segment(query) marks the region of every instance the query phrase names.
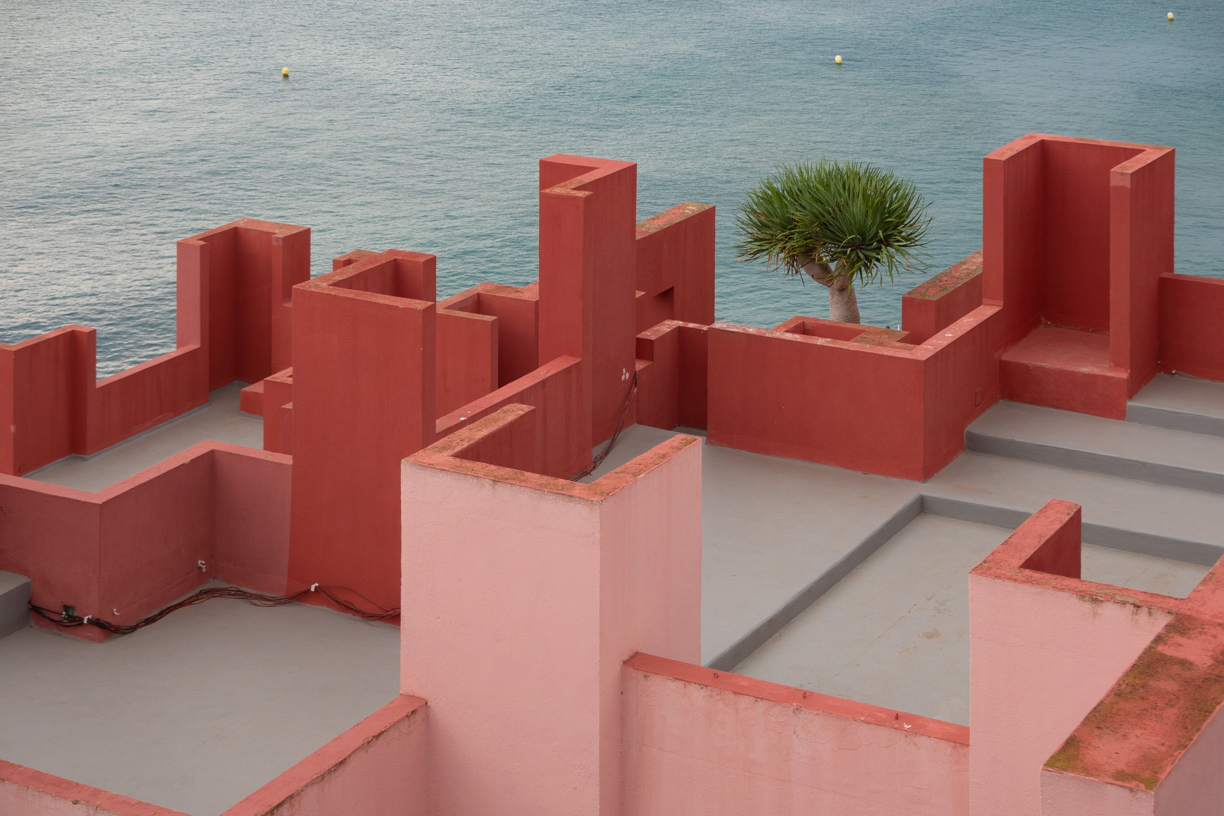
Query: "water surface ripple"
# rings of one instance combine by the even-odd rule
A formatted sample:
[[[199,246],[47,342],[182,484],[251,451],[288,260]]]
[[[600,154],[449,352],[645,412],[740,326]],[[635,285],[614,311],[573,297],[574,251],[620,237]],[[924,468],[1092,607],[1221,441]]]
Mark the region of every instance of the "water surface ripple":
[[[1169,145],[1177,147],[1177,271],[1210,276],[1224,274],[1224,150],[1224,5],[1214,0],[1180,3],[1173,24],[1153,1],[882,0],[790,2],[422,2],[181,2],[0,0],[0,341],[13,342],[72,322],[98,327],[100,376],[164,352],[174,345],[174,240],[246,215],[311,226],[314,274],[328,270],[331,257],[353,249],[395,247],[439,254],[440,295],[489,279],[518,285],[534,279],[536,263],[536,159],[558,151],[637,161],[641,218],[687,199],[718,205],[718,318],[771,326],[793,314],[825,315],[823,291],[735,261],[732,215],[746,188],[780,162],[826,156],[875,161],[914,178],[932,204],[931,267],[939,270],[980,246],[980,158],[992,149],[1031,131]],[[896,325],[905,282],[861,295],[865,321]]]

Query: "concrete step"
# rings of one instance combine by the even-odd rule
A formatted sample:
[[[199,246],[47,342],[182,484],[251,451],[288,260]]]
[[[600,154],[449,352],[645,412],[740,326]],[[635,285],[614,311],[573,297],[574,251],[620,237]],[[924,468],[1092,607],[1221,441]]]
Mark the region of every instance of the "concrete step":
[[[28,608],[32,585],[30,579],[14,573],[0,570],[0,639],[30,625],[30,614]]]
[[[1075,502],[1083,507],[1083,539],[1084,543],[1206,566],[1212,566],[1224,553],[1224,503],[1216,494],[968,451],[922,486],[924,512],[980,523],[1013,529],[1052,498]]]
[[[966,446],[969,450],[1089,472],[1214,493],[1224,494],[1224,437],[1108,419],[1021,403],[999,402],[973,423],[966,430]]]
[[[1188,377],[1159,374],[1128,403],[1126,420],[1130,422],[1201,434],[1224,437],[1224,383],[1215,382]]]

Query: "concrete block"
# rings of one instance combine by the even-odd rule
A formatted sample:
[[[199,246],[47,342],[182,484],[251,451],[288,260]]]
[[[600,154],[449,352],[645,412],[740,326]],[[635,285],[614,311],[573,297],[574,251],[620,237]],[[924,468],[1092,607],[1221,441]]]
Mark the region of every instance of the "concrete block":
[[[0,570],[0,639],[30,625],[28,605],[31,595],[32,583],[28,577]]]

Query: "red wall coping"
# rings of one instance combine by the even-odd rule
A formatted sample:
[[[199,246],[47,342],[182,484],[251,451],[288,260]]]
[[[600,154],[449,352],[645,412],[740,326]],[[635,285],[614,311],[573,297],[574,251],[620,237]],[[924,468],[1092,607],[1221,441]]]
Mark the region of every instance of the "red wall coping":
[[[189,816],[180,812],[134,799],[23,766],[0,760],[0,787],[13,786],[28,788],[73,804],[82,805],[82,815],[96,808],[122,816]]]
[[[964,726],[774,683],[638,652],[623,664],[628,668],[685,682],[858,721],[863,723],[969,746],[970,729]]]
[[[714,209],[714,205],[691,202],[682,202],[682,203],[637,223],[636,228],[636,238],[640,240],[644,237],[667,228],[701,212]]]
[[[377,740],[393,726],[423,710],[427,703],[424,699],[402,694],[317,750],[222,814],[222,816],[261,816],[282,806],[309,785],[319,781],[348,760],[354,753]]]
[[[933,301],[942,299],[982,273],[982,250],[979,249],[955,264],[916,286],[902,296]]]
[[[1171,620],[1047,762],[1046,769],[1091,778],[1136,789],[1155,790],[1224,704],[1224,630],[1217,621],[1206,621],[1188,614],[1179,614]]]
[[[274,222],[251,218],[242,218],[237,220],[203,232],[178,240],[193,242],[202,242],[206,239],[236,228],[251,229],[271,233],[276,238],[311,230],[307,227],[280,222]]]
[[[679,435],[664,442],[593,482],[587,484],[460,458],[460,454],[486,437],[518,421],[531,421],[535,407],[518,404],[510,404],[405,459],[407,463],[473,476],[592,501],[602,501],[635,482],[647,473],[661,466],[685,449],[701,441],[698,437]]]

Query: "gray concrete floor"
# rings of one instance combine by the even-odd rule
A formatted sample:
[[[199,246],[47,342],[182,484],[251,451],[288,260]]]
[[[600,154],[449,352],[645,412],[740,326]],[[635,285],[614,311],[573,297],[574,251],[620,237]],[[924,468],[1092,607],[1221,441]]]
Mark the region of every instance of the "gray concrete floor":
[[[232,600],[214,600],[175,612],[146,629],[99,644],[29,627],[0,641],[0,758],[195,816],[216,816],[391,700],[398,694],[399,629],[300,603],[268,610]]]
[[[738,667],[737,673],[969,726],[969,638],[968,573],[1012,531],[923,513]],[[1184,597],[1206,573],[1206,567],[1088,545],[1083,548],[1083,577],[1089,580]]]
[[[1149,555],[1084,545],[1084,578],[1172,595],[1185,595],[1207,569],[1161,558],[1161,540],[1195,542],[1207,553],[1224,549],[1224,504],[1219,495],[970,451],[924,484],[706,445],[703,450],[702,655],[706,662],[747,636],[915,501],[943,502],[941,514],[921,514],[739,666],[753,676],[956,722],[968,722],[967,572],[1023,518],[1053,497],[1082,503],[1085,523],[1151,539]],[[96,646],[31,628],[0,641],[0,757],[199,816],[219,813],[395,696],[399,645],[396,630],[310,607],[258,609],[226,600],[180,611],[140,633]],[[238,413],[238,387],[215,392],[209,406],[87,459],[66,459],[35,474],[42,481],[97,491],[208,438],[261,447],[262,421]],[[593,479],[677,433],[631,425]]]
[[[244,385],[236,383],[213,392],[207,404],[187,414],[164,423],[146,432],[88,457],[70,456],[46,466],[27,476],[34,480],[90,492],[98,492],[202,441],[213,440],[262,449],[263,445],[262,419],[239,412],[240,392]]]
[[[737,642],[858,546],[869,535],[918,495],[918,484],[798,461],[760,455],[706,444],[703,448],[702,659],[706,663]],[[606,461],[589,478],[597,478],[685,429],[668,431],[637,425],[627,428]]]

